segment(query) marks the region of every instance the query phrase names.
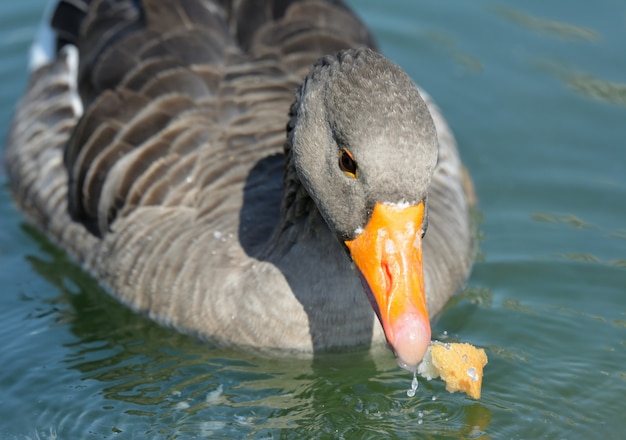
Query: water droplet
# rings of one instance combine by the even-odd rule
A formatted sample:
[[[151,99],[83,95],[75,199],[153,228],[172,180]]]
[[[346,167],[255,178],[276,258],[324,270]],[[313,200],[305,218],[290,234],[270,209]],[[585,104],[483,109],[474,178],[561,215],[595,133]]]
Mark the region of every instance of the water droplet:
[[[421,419],[419,419],[418,422],[419,425],[423,424],[423,420]]]
[[[431,399],[432,401],[436,401],[437,399],[437,398],[434,394]]]
[[[462,357],[462,360],[465,362],[467,362],[468,358],[467,359],[467,355],[464,354]]]
[[[471,367],[467,369],[467,373],[470,378],[471,381],[473,382],[477,382],[479,379],[476,369],[473,367]]]
[[[217,230],[213,232],[213,238],[217,240],[221,239],[223,237],[223,233],[220,231]]]
[[[412,381],[411,385],[411,389],[407,390],[407,396],[410,397],[414,397],[416,393],[419,383],[416,377],[416,372],[414,372],[413,380]]]

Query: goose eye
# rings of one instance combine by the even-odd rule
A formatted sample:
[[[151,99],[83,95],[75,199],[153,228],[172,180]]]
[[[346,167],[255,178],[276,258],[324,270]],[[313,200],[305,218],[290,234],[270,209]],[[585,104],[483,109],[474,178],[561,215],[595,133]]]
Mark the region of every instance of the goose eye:
[[[351,154],[346,148],[341,150],[339,160],[339,165],[342,171],[352,178],[356,178],[357,172],[357,165],[354,159]]]

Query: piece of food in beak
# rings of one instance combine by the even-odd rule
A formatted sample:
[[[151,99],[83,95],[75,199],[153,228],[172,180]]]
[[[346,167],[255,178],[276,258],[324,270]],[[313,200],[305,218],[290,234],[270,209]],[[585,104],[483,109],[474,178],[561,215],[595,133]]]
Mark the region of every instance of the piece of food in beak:
[[[345,242],[360,273],[367,293],[382,325],[388,342],[394,351],[400,366],[411,371],[416,371],[428,348],[431,336],[431,330],[426,305],[422,260],[422,226],[424,218],[424,202],[410,206],[379,203],[375,205],[372,215],[365,228],[356,238]]]

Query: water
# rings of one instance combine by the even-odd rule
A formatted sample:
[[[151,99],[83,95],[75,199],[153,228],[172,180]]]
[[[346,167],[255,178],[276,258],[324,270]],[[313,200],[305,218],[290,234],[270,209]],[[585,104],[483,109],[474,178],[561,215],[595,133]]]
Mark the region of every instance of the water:
[[[489,357],[479,402],[460,393],[448,394],[442,380],[423,381],[412,399],[405,394],[412,378],[384,351],[329,354],[311,362],[295,359],[262,359],[254,355],[208,346],[158,327],[117,304],[61,252],[25,224],[12,204],[5,184],[0,191],[0,411],[0,439],[195,438],[456,438],[553,439],[621,438],[626,427],[626,301],[626,60],[622,48],[626,37],[626,3],[607,0],[603,2],[479,1],[367,1],[353,3],[378,37],[384,51],[437,99],[459,139],[465,161],[475,180],[482,216],[480,254],[467,288],[451,303],[432,331],[434,340],[466,341],[485,348]],[[26,52],[45,2],[41,0],[24,0],[0,5],[0,136],[5,137],[10,113],[25,84]]]
[[[408,397],[414,397],[417,391],[419,384],[418,380],[417,379],[417,372],[414,372],[412,381],[411,382],[411,387],[406,393]]]

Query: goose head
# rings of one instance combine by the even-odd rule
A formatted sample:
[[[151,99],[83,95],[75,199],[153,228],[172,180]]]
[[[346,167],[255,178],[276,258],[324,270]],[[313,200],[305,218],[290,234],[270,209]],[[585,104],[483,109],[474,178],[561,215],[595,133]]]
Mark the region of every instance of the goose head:
[[[414,371],[424,356],[431,337],[430,323],[426,307],[422,261],[422,240],[427,224],[427,194],[438,156],[438,143],[434,124],[426,105],[413,82],[399,67],[378,53],[368,49],[357,49],[322,58],[316,63],[298,91],[294,107],[290,137],[292,161],[301,184],[315,203],[322,217],[348,252],[400,366]]]

